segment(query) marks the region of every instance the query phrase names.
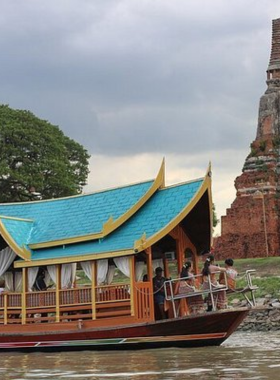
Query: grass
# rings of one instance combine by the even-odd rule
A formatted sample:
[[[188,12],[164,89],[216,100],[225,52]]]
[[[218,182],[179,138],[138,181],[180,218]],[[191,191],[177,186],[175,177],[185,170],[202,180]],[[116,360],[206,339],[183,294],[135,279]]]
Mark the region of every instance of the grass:
[[[280,257],[270,257],[266,258],[258,258],[238,259],[234,260],[234,266],[240,275],[249,269],[256,269],[256,274],[252,279],[253,284],[259,287],[255,294],[255,298],[262,298],[269,294],[273,298],[280,298]],[[245,281],[240,279],[237,283],[237,287],[245,286]],[[218,263],[222,266],[224,262],[220,261]],[[234,298],[240,298],[239,296]]]
[[[256,276],[261,277],[280,276],[280,257],[270,257],[266,258],[258,258],[238,259],[234,260],[234,266],[236,270],[240,273],[244,272],[249,269],[255,269],[256,271]],[[218,263],[222,266],[223,265],[223,261],[219,261]]]

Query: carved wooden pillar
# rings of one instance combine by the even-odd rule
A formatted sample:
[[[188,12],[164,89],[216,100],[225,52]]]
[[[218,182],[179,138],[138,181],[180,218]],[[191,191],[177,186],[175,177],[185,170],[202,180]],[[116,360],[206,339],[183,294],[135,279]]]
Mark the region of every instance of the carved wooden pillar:
[[[60,298],[61,280],[61,264],[57,264],[56,267],[56,322],[60,322]]]
[[[131,316],[134,316],[135,314],[135,275],[135,257],[134,255],[129,258],[130,270],[130,298],[131,312]]]
[[[27,275],[28,277],[28,269],[26,268],[22,268],[22,324],[26,324],[26,300],[27,294],[26,294],[28,289],[27,288],[28,280]]]
[[[150,313],[150,317],[153,321],[154,317],[154,306],[153,287],[153,273],[152,256],[152,252],[151,247],[150,247],[145,250],[145,251],[147,255],[147,270],[149,286],[149,297]]]
[[[91,273],[92,271],[91,278],[91,290],[92,308],[92,318],[93,320],[96,319],[96,278],[97,280],[96,269],[97,263],[96,261],[92,261],[91,264]]]

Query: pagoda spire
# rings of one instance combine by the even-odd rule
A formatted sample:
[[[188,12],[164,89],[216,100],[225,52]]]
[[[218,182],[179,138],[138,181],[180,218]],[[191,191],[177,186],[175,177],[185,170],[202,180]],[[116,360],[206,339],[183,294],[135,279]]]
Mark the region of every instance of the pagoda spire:
[[[256,140],[266,140],[270,135],[270,139],[277,137],[278,140],[280,133],[280,18],[279,18],[272,21],[272,34],[271,51],[269,63],[267,71],[267,90],[261,98],[260,100],[257,133]]]
[[[280,18],[272,20],[272,38],[270,59],[267,71],[267,89],[260,99],[256,139],[250,144],[250,152],[245,160],[242,172],[235,180],[236,196],[235,200],[226,211],[226,215],[221,217],[221,236],[216,240],[215,249],[217,258],[223,258],[230,257],[233,251],[236,258],[278,256],[280,252]]]
[[[269,80],[271,79],[280,78],[280,18],[279,18],[272,21],[272,33],[271,52],[270,59],[267,71],[267,79]]]

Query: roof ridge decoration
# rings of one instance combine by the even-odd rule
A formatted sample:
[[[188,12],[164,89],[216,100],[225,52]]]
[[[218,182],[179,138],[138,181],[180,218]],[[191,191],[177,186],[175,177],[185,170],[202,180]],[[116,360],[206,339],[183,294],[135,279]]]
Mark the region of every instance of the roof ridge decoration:
[[[130,210],[114,221],[112,214],[107,221],[103,225],[103,237],[107,235],[117,228],[127,220],[144,205],[151,196],[159,189],[164,187],[165,185],[165,160],[163,159],[160,169],[156,178],[153,184],[143,197],[139,199],[139,200],[136,204],[132,206]]]
[[[146,237],[146,233],[144,232],[140,239],[136,240],[134,243],[134,251],[136,252],[140,250],[143,250],[144,244],[145,244],[147,240]]]
[[[155,192],[165,186],[165,159],[163,158],[159,171],[153,183],[146,193],[128,210],[122,215],[115,220],[112,214],[104,224],[101,231],[96,233],[78,236],[73,237],[65,239],[62,239],[32,244],[28,244],[29,248],[34,249],[38,249],[52,247],[60,245],[70,244],[103,238],[111,233],[125,222],[143,206],[151,197]]]
[[[211,168],[211,162],[209,162],[208,168],[201,185],[197,192],[194,195],[192,199],[180,213],[166,226],[160,231],[155,234],[148,239],[146,239],[146,233],[144,232],[140,239],[134,241],[134,252],[140,252],[146,249],[154,244],[163,237],[171,231],[172,231],[175,226],[182,221],[187,214],[192,210],[206,190],[208,190],[209,206],[212,209],[212,203],[211,180],[212,175]],[[210,222],[211,226],[210,227],[212,231],[213,225],[213,219],[212,210],[209,210],[210,216]]]

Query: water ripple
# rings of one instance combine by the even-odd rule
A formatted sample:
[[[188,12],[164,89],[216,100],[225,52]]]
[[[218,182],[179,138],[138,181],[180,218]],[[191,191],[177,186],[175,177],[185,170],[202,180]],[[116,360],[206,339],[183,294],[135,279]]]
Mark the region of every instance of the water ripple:
[[[188,349],[179,348],[135,351],[121,351],[107,352],[87,351],[47,354],[40,353],[24,354],[1,354],[0,365],[0,380],[12,380],[73,379],[98,380],[98,379],[139,380],[147,379],[152,380],[196,379],[211,380],[257,380],[278,379],[280,363],[280,332],[278,333],[252,333],[248,334],[236,333],[220,347],[211,347]]]

